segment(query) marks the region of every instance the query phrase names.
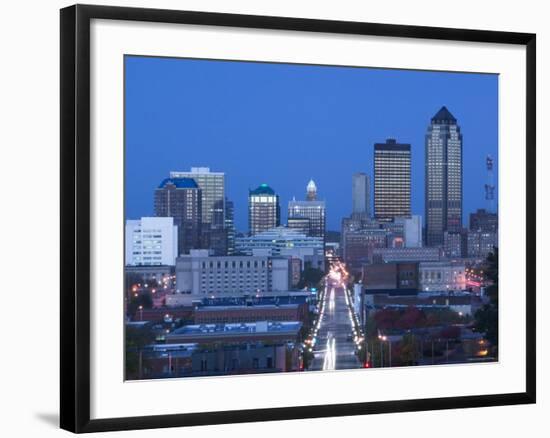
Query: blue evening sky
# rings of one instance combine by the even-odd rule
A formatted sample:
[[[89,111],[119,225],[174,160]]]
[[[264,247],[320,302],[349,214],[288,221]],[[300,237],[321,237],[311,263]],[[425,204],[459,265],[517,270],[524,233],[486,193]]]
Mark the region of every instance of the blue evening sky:
[[[390,137],[412,145],[412,213],[424,216],[424,159],[425,135],[432,116],[445,104],[457,119],[463,134],[464,192],[464,223],[473,210],[484,207],[485,157],[490,153],[495,159],[495,182],[498,174],[498,75],[457,73],[219,61],[127,56],[125,61],[126,73],[126,215],[128,219],[153,215],[153,191],[171,170],[188,170],[192,167],[202,166],[226,173],[226,194],[235,204],[235,220],[238,231],[247,231],[247,190],[266,182],[280,195],[282,220],[285,224],[287,202],[294,196],[302,200],[310,177],[316,181],[320,198],[327,201],[327,229],[339,231],[341,218],[351,213],[351,174],[361,171],[373,176],[373,145]]]

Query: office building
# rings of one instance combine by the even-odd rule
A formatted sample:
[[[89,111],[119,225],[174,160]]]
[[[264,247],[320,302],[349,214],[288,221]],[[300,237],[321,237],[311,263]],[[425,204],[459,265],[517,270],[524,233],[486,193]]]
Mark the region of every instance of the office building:
[[[266,184],[261,184],[258,188],[249,191],[248,208],[249,206],[249,234],[252,236],[259,233],[276,227],[280,225],[280,211],[279,196],[275,193],[273,189]]]
[[[380,221],[389,221],[396,217],[411,217],[411,148],[410,144],[405,144],[397,143],[395,139],[389,139],[384,143],[376,143],[374,146],[374,208],[375,218]]]
[[[178,228],[178,254],[188,253],[190,249],[201,248],[202,210],[202,199],[201,190],[193,178],[165,178],[154,192],[154,208],[156,217],[173,217],[174,223]]]
[[[370,217],[371,215],[370,180],[367,174],[361,172],[353,174],[352,179],[352,214],[355,215]]]
[[[178,235],[178,230],[172,217],[143,217],[138,220],[127,220],[125,228],[125,264],[131,266],[140,266],[161,265],[174,266],[177,255]]]
[[[471,231],[492,232],[498,232],[498,214],[489,212],[484,209],[479,209],[474,213],[470,213],[469,224],[469,228]]]
[[[199,296],[215,295],[240,296],[248,294],[255,295],[275,291],[289,291],[291,282],[291,276],[290,257],[272,257],[265,255],[239,256],[209,256],[207,250],[193,250],[190,254],[178,257],[176,261],[176,289],[178,293]]]
[[[456,119],[444,105],[432,119],[426,135],[425,154],[425,209],[426,231],[426,242],[428,246],[444,245],[444,231],[456,232],[461,230],[462,226],[462,135]]]
[[[363,229],[350,230],[343,233],[343,240],[342,244],[344,261],[351,272],[358,272],[364,264],[369,263],[372,259],[373,254],[376,248],[385,248],[387,245],[387,231],[380,228],[361,228]]]
[[[309,230],[307,233],[308,236],[321,238],[324,243],[326,227],[326,206],[324,201],[317,200],[317,189],[312,179],[307,186],[306,201],[301,201],[293,200],[288,202],[288,217],[290,222],[293,219],[309,219]]]
[[[225,174],[222,172],[213,172],[207,167],[192,167],[190,171],[174,171],[170,172],[170,177],[175,178],[192,178],[197,184],[201,190],[201,212],[202,218],[200,247],[210,249],[214,255],[226,255],[228,250],[227,245],[227,232],[225,229]]]
[[[192,167],[190,171],[174,171],[170,172],[170,178],[189,178],[193,179],[201,190],[201,201],[202,223],[209,224],[214,228],[223,228],[224,224],[225,179],[225,174],[222,172],[213,172],[207,167]]]
[[[461,258],[467,256],[467,230],[462,230],[460,231],[448,231],[444,232],[444,242],[443,246],[445,257],[450,258]]]

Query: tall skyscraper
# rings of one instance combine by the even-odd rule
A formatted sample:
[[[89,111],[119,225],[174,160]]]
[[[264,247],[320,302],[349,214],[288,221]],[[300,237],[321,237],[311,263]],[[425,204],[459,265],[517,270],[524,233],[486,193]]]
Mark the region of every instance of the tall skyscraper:
[[[355,173],[352,177],[352,213],[355,215],[370,217],[371,213],[370,184],[370,180],[368,175],[364,173]]]
[[[276,227],[280,225],[280,213],[279,196],[275,193],[273,189],[266,184],[261,184],[258,188],[249,191],[249,234],[254,235],[259,233]]]
[[[222,172],[213,172],[207,167],[192,167],[190,171],[174,171],[170,172],[170,178],[192,178],[196,182],[202,193],[202,223],[209,224],[214,228],[223,228],[224,222],[225,179],[225,174]]]
[[[397,143],[395,139],[387,139],[385,143],[376,143],[374,146],[374,206],[375,218],[380,221],[390,221],[396,217],[411,217],[411,148],[410,144],[405,144]]]
[[[309,222],[309,229],[306,235],[310,237],[321,237],[324,242],[326,229],[326,206],[325,201],[321,201],[317,200],[317,189],[313,180],[310,180],[306,189],[306,201],[301,201],[293,200],[288,202],[288,218],[290,226],[294,228],[294,225],[298,225],[299,222],[304,223],[299,219],[307,219]]]
[[[154,192],[154,204],[155,216],[160,217],[174,217],[174,223],[178,228],[178,254],[188,253],[190,249],[200,248],[201,242],[202,210],[202,202],[201,191],[194,179],[188,178],[165,178]]]
[[[169,173],[172,178],[192,178],[201,190],[202,213],[201,238],[201,248],[206,248],[211,250],[214,255],[227,255],[227,230],[225,230],[225,174],[222,172],[213,172],[207,167],[192,167],[190,171],[173,171]]]
[[[437,246],[444,244],[444,231],[457,232],[462,229],[462,135],[456,119],[444,105],[432,119],[426,135],[425,172],[425,208],[426,230],[426,242],[428,246]]]

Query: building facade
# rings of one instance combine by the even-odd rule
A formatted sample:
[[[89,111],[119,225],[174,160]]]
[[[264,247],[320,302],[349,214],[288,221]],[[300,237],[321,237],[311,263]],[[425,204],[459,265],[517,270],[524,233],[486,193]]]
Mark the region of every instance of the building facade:
[[[258,188],[249,191],[248,205],[249,209],[249,234],[252,236],[259,233],[280,226],[280,213],[279,196],[275,193],[273,189],[266,184],[261,184]]]
[[[419,215],[413,215],[409,218],[402,218],[400,217],[395,219],[395,222],[403,225],[403,230],[404,246],[408,248],[413,248],[422,247],[422,217]]]
[[[165,178],[154,192],[154,208],[156,217],[173,217],[174,223],[178,228],[178,255],[187,253],[192,249],[201,248],[202,216],[202,197],[201,190],[193,178]]]
[[[190,178],[194,180],[201,190],[201,215],[202,219],[201,230],[201,248],[207,248],[217,255],[226,255],[228,251],[227,244],[227,232],[225,228],[225,174],[222,172],[213,172],[207,167],[192,167],[190,171],[174,171],[170,172],[170,177],[175,178]]]
[[[472,231],[467,232],[467,257],[485,259],[490,253],[494,252],[494,248],[498,246],[498,233],[494,232]]]
[[[423,291],[461,291],[466,289],[466,279],[465,266],[463,263],[449,262],[423,262],[419,264],[419,275],[420,289]]]
[[[293,250],[308,249],[316,252],[320,250],[321,254],[323,250],[323,240],[319,237],[311,237],[283,226],[281,226],[259,233],[253,236],[236,237],[236,251],[242,254],[251,255],[257,250],[267,250],[270,255],[276,256],[281,255],[283,251]]]
[[[227,243],[226,245],[227,255],[233,255],[235,252],[235,242],[236,232],[234,218],[234,202],[225,198],[225,235]]]
[[[260,294],[275,291],[289,291],[291,282],[291,274],[290,259],[286,257],[252,256],[209,256],[207,250],[198,250],[177,258],[176,263],[176,291],[181,294],[190,294],[198,296],[216,295],[239,296]]]
[[[396,217],[411,217],[411,145],[398,143],[393,139],[389,139],[384,143],[378,143],[374,145],[374,211],[376,219],[382,221],[389,221]]]
[[[192,167],[190,171],[174,171],[170,172],[170,178],[189,178],[193,179],[201,190],[201,215],[202,223],[209,224],[215,228],[223,228],[224,224],[225,179],[225,174],[222,172],[213,172],[207,167]]]
[[[302,234],[307,235],[310,233],[310,222],[309,218],[301,217],[289,217],[287,221],[287,225],[288,229],[293,230]]]
[[[418,263],[377,263],[363,266],[363,282],[365,289],[370,290],[418,289]]]
[[[462,135],[456,119],[444,105],[432,119],[426,136],[425,153],[425,208],[426,230],[426,242],[428,246],[444,245],[444,231],[459,231],[462,227],[462,168],[463,164],[462,153]]]
[[[352,214],[357,215],[364,215],[369,218],[372,215],[371,208],[371,198],[370,179],[367,174],[360,172],[352,175]]]
[[[125,228],[125,264],[131,266],[142,266],[161,265],[174,266],[176,258],[178,254],[178,230],[172,217],[143,217],[138,220],[127,220]]]
[[[444,232],[444,242],[443,247],[446,258],[458,258],[467,257],[467,233],[464,229],[460,231],[448,231]]]
[[[373,251],[373,260],[376,262],[384,262],[388,263],[393,262],[406,262],[439,261],[442,256],[442,250],[437,247],[428,247],[408,248],[404,247],[402,248],[375,248]]]
[[[343,257],[346,264],[352,272],[360,271],[363,265],[371,261],[376,248],[385,248],[387,244],[387,233],[384,229],[376,228],[362,228],[362,229],[346,231],[343,236]]]

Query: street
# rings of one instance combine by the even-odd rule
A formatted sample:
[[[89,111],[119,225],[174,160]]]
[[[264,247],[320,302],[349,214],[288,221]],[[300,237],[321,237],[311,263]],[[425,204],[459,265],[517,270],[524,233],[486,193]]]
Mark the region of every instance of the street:
[[[355,353],[355,344],[353,341],[353,328],[346,302],[344,286],[337,282],[329,281],[325,289],[324,300],[320,317],[320,325],[317,334],[315,345],[313,351],[315,356],[308,370],[327,370],[361,368],[361,365]]]

